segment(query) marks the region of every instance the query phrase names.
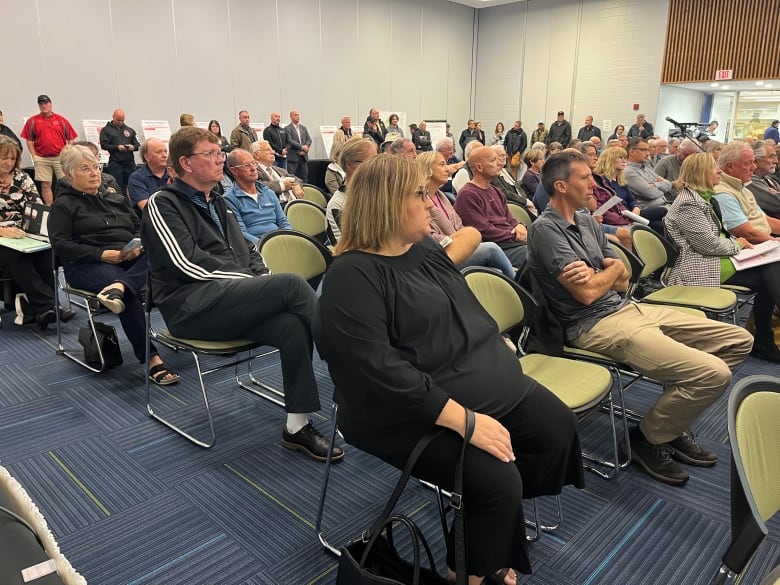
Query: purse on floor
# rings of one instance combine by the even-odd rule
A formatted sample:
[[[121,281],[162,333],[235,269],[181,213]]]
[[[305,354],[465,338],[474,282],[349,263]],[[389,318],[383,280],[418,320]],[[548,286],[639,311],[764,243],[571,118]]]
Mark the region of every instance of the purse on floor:
[[[416,444],[409,457],[394,491],[382,512],[372,525],[360,538],[342,547],[337,576],[336,585],[453,585],[437,573],[430,548],[423,534],[414,522],[406,516],[391,513],[403,490],[417,461],[424,450],[441,431],[436,431],[425,436]],[[456,466],[451,504],[455,512],[454,525],[454,550],[457,585],[466,585],[467,577],[462,493],[463,479],[463,463],[466,447],[474,431],[475,413],[466,409],[466,430],[459,460]],[[399,555],[393,539],[393,531],[399,526],[404,528],[411,540],[413,557],[412,561],[406,560]],[[423,566],[421,551],[427,558],[428,567]]]
[[[120,346],[118,340],[116,331],[114,327],[101,322],[95,321],[94,326],[97,337],[94,335],[91,327],[87,325],[79,328],[78,339],[79,343],[83,346],[85,362],[89,365],[95,368],[101,368],[101,362],[98,347],[100,347],[106,368],[113,367],[121,365],[123,361]]]

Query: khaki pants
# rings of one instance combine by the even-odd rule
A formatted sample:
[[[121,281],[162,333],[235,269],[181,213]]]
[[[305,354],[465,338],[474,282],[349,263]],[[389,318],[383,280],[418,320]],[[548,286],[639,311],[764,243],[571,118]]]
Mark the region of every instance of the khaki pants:
[[[693,316],[657,305],[631,303],[619,311],[603,319],[589,331],[580,335],[574,342],[574,346],[606,354],[617,361],[627,364],[637,371],[667,384],[666,390],[639,424],[642,432],[651,443],[658,444],[670,441],[680,436],[704,410],[722,394],[731,381],[731,370],[741,363],[752,347],[753,338],[745,329],[729,324]]]

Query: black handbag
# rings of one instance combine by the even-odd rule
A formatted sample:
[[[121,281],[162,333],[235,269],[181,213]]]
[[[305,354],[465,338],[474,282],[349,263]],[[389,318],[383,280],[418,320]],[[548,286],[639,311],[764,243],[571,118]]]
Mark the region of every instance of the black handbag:
[[[92,367],[97,368],[101,368],[101,363],[100,354],[102,353],[103,359],[105,364],[105,368],[114,367],[122,364],[123,360],[120,347],[118,340],[116,331],[114,327],[101,322],[95,321],[94,325],[97,338],[93,333],[91,326],[84,326],[79,328],[78,339],[79,343],[83,346],[85,362]]]
[[[430,548],[422,533],[415,523],[406,516],[391,513],[399,498],[417,461],[424,450],[442,431],[436,431],[425,436],[416,444],[409,457],[393,493],[378,518],[360,538],[342,547],[337,576],[336,585],[452,585],[437,573]],[[467,585],[467,576],[462,494],[463,478],[463,461],[466,447],[474,430],[475,414],[466,408],[466,430],[459,460],[456,467],[451,503],[454,510],[454,550],[457,585]],[[402,525],[410,535],[414,559],[410,562],[404,559],[398,553],[393,540],[393,525]],[[427,557],[428,567],[423,566],[421,560],[421,547]]]

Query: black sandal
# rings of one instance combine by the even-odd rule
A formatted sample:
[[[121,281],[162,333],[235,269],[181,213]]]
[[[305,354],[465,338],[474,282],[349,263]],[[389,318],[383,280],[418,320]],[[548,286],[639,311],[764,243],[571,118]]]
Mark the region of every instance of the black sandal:
[[[177,383],[180,379],[179,373],[162,363],[152,366],[149,370],[149,380],[160,387]]]
[[[97,297],[99,302],[113,313],[116,314],[120,314],[125,310],[124,295],[122,290],[118,288],[107,288],[98,293]]]
[[[511,569],[506,568],[500,570],[493,574],[485,577],[482,582],[483,585],[505,585],[505,579]]]

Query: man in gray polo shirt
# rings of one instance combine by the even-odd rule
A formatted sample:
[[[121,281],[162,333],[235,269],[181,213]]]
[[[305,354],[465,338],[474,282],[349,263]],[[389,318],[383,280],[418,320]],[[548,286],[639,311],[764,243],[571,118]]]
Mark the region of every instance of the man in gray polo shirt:
[[[586,159],[580,153],[565,152],[553,156],[545,163],[542,173],[544,187],[550,194],[550,203],[528,231],[528,265],[539,282],[549,308],[562,323],[567,344],[604,354],[652,378],[667,384],[667,389],[645,415],[641,423],[629,432],[633,458],[653,479],[674,485],[682,485],[690,476],[674,460],[698,466],[712,466],[718,460],[715,454],[697,444],[689,428],[693,421],[725,391],[731,380],[731,370],[742,362],[752,346],[752,336],[741,327],[688,315],[666,307],[627,301],[620,293],[627,289],[628,272],[592,218],[576,210],[585,206],[595,185]]]

